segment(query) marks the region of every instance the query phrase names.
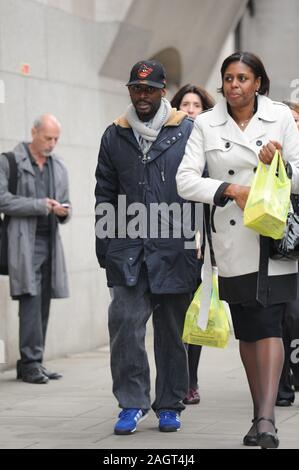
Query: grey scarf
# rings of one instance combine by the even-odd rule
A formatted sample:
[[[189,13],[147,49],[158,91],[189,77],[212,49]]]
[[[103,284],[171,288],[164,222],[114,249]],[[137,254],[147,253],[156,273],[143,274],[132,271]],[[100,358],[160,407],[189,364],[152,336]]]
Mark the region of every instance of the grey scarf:
[[[170,102],[163,97],[159,108],[153,119],[147,123],[142,122],[138,117],[135,108],[131,103],[128,107],[125,116],[133,130],[136,136],[136,133],[139,137],[140,135],[139,142],[145,154],[149,149],[152,144],[156,139],[162,127],[168,120],[171,114],[172,108]]]

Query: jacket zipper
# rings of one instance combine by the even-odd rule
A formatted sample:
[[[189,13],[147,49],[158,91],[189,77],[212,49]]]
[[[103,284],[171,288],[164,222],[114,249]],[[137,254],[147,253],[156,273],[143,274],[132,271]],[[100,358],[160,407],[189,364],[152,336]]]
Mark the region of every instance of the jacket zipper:
[[[166,181],[165,174],[165,162],[163,161],[162,160],[161,165],[162,166],[158,165],[160,172],[162,182],[165,182]]]
[[[164,182],[166,181],[165,174],[165,166],[163,163],[161,168],[158,163],[158,167],[160,172],[162,182]],[[148,162],[148,158],[147,154],[143,154],[142,163],[145,164]]]

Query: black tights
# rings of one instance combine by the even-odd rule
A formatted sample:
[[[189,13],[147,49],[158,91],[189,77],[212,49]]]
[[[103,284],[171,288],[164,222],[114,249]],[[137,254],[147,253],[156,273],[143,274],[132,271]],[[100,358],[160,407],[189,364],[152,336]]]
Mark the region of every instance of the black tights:
[[[274,409],[277,395],[278,387],[284,360],[284,349],[282,339],[275,337],[270,338],[266,338],[253,342],[240,341],[240,354],[246,373],[253,402],[253,413],[254,417],[262,417],[274,419]],[[273,432],[273,427],[269,421],[261,421],[258,426],[259,432]]]

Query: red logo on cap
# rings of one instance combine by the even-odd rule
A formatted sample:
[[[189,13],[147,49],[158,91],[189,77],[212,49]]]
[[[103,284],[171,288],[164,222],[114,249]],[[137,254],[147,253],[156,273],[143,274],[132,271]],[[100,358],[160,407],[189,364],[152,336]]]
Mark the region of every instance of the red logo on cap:
[[[153,68],[149,67],[145,64],[143,64],[139,69],[137,74],[138,78],[142,79],[146,79],[153,71]]]

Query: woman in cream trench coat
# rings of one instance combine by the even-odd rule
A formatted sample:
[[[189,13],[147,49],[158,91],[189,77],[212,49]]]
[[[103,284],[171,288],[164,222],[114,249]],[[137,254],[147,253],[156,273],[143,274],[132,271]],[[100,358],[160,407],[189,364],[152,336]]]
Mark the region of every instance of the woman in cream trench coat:
[[[267,164],[272,161],[276,148],[280,149],[288,167],[288,173],[292,179],[292,192],[299,193],[299,135],[290,111],[285,105],[267,99],[270,83],[263,65],[259,58],[250,53],[235,53],[224,61],[221,69],[222,81],[222,93],[226,97],[211,110],[201,114],[196,120],[177,174],[178,193],[185,199],[208,203],[211,208],[211,221],[212,241],[218,268],[220,297],[230,304],[236,337],[240,340],[240,353],[247,375],[253,402],[253,425],[243,441],[245,445],[259,445],[263,447],[278,447],[279,443],[274,424],[274,407],[279,379],[283,362],[283,347],[281,339],[281,322],[286,302],[296,297],[296,284],[297,262],[268,260],[269,239],[243,226],[243,211],[259,158]],[[201,178],[206,164],[209,178]]]

